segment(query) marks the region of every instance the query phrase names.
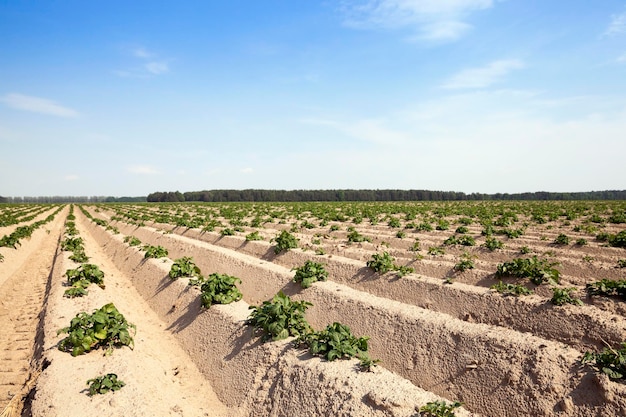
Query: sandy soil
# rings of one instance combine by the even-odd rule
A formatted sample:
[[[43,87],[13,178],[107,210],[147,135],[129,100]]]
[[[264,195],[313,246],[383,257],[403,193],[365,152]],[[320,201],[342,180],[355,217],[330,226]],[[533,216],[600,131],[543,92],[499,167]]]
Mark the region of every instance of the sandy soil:
[[[505,239],[505,249],[490,253],[485,248],[449,246],[443,256],[425,255],[425,248],[440,245],[454,230],[396,236],[397,230],[386,226],[358,225],[357,230],[371,237],[372,242],[347,243],[345,229],[329,232],[328,227],[299,230],[300,248],[277,256],[270,241],[287,224],[267,223],[261,231],[265,241],[246,241],[243,233],[233,236],[164,224],[135,225],[122,221],[111,221],[112,212],[89,209],[92,215],[109,221],[120,231],[119,235],[95,225],[75,209],[76,223],[91,261],[105,272],[106,289],[91,285],[88,297],[64,299],[66,269],[77,267],[58,247],[67,210],[16,250],[0,249],[6,260],[0,264],[0,328],[4,331],[0,347],[0,407],[28,395],[24,415],[43,416],[123,415],[186,416],[308,415],[367,416],[416,416],[419,404],[438,399],[461,400],[467,409],[485,416],[585,416],[626,415],[626,387],[579,365],[582,352],[620,343],[626,338],[625,308],[617,299],[583,299],[585,306],[551,306],[549,288],[537,287],[532,297],[504,297],[490,290],[496,264],[519,255],[520,247],[531,246],[533,253],[559,260],[564,284],[584,290],[585,283],[602,278],[625,279],[626,269],[615,268],[616,260],[626,258],[626,252],[591,241],[588,246],[550,244],[559,231],[559,225],[531,227],[521,239]],[[287,342],[261,344],[244,324],[249,308],[281,291],[314,304],[306,318],[317,329],[336,320],[349,325],[355,334],[369,336],[371,356],[383,360],[374,372],[357,372],[354,362],[327,363],[289,347]],[[105,357],[100,350],[74,358],[56,347],[62,336],[56,333],[81,311],[90,312],[111,301],[138,328],[134,349],[122,348]],[[172,260],[191,255],[204,273],[221,272],[242,278],[243,301],[203,311],[198,304],[198,291],[187,286],[185,279],[173,282],[166,276]],[[304,290],[292,282],[292,269],[310,259],[326,264],[331,280]],[[392,274],[381,276],[364,267],[367,259],[384,250],[390,252],[400,264],[414,266],[416,272],[400,279]],[[91,397],[86,394],[86,380],[113,371],[127,384],[120,392]],[[169,259],[145,261],[140,250],[123,243],[123,237],[133,235],[145,244],[162,245],[169,250]],[[476,256],[476,269],[456,274],[453,267],[465,251]],[[408,249],[419,235],[422,259]],[[481,244],[480,228],[472,224],[469,231]],[[468,411],[458,410],[457,416],[472,415]],[[316,255],[314,250],[322,248],[325,255]]]
[[[137,293],[133,286],[92,242],[85,245],[91,263],[98,265],[105,274],[106,290],[92,284],[87,297],[71,299],[63,297],[66,281],[65,270],[79,266],[68,259],[69,252],[58,252],[58,242],[66,212],[62,212],[54,221],[49,234],[44,231],[37,232],[30,241],[12,255],[18,255],[6,260],[6,265],[23,265],[9,276],[2,275],[3,282],[0,315],[2,333],[0,385],[3,396],[0,406],[3,410],[12,398],[19,398],[36,386],[30,394],[30,409],[25,411],[34,416],[83,416],[87,415],[128,416],[229,416],[237,414],[222,405],[203,376],[155,314]],[[56,345],[63,336],[56,335],[58,329],[68,326],[71,319],[81,311],[90,312],[112,301],[126,318],[138,328],[134,349],[125,348],[115,350],[111,356],[104,356],[101,350],[77,357],[58,350]],[[88,397],[86,381],[107,373],[115,373],[127,385],[117,393]],[[35,337],[40,323],[43,329],[40,351],[35,353]],[[17,403],[15,413],[19,412],[21,405]],[[46,294],[46,283],[51,287]]]

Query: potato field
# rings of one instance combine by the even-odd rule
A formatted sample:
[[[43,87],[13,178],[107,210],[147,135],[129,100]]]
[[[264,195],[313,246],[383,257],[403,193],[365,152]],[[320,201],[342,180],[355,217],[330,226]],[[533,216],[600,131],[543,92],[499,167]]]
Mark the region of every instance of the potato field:
[[[37,205],[0,205],[0,408],[6,416],[82,416],[86,415],[165,416],[625,416],[626,412],[626,201],[552,201],[488,202],[180,203]]]

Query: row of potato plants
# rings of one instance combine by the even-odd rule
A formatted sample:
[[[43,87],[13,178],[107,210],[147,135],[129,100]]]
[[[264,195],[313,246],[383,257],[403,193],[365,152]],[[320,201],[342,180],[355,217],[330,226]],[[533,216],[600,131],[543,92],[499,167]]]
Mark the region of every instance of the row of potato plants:
[[[0,227],[4,227],[29,221],[33,219],[50,208],[49,206],[32,205],[6,206],[0,205]]]
[[[355,337],[347,326],[336,321],[320,331],[315,331],[305,318],[305,312],[312,304],[306,301],[294,301],[281,291],[268,301],[264,301],[260,306],[248,306],[252,311],[245,323],[256,329],[264,342],[281,340],[293,336],[292,347],[307,349],[311,355],[321,357],[329,361],[356,357],[359,361],[359,370],[369,370],[378,364],[379,360],[370,358],[368,354],[368,337]],[[203,307],[208,308],[215,304],[228,304],[241,300],[243,295],[236,285],[242,280],[230,275],[215,272],[205,276],[190,256],[174,259],[168,275],[171,279],[188,278],[188,285],[200,288],[200,300]],[[293,281],[300,284],[303,289],[310,287],[314,282],[327,280],[328,273],[322,264],[307,260],[301,267],[296,267]],[[444,401],[436,401],[427,403],[419,408],[421,416],[455,416],[453,410],[461,406],[461,402],[448,403]],[[144,258],[167,258],[168,250],[160,246],[142,245],[140,239],[129,235],[122,240],[130,246],[136,246],[145,251]],[[296,245],[281,243],[291,238],[277,236],[276,253],[289,250]]]
[[[48,223],[52,221],[56,215],[58,213],[62,210],[63,206],[59,206],[53,213],[49,215],[43,220],[37,221],[31,224],[17,227],[13,232],[0,238],[0,247],[7,247],[17,249],[17,245],[21,245],[20,240],[25,239],[31,237],[32,233],[39,228]]]
[[[65,352],[69,352],[72,356],[79,356],[101,348],[105,349],[105,355],[111,355],[114,349],[123,346],[134,347],[134,340],[133,335],[136,331],[136,326],[128,321],[118,310],[113,303],[108,303],[90,313],[84,311],[77,314],[70,322],[69,326],[58,330],[59,335],[64,334],[68,335],[58,342],[58,349]],[[70,214],[66,218],[64,238],[61,242],[61,250],[73,252],[69,259],[80,265],[76,268],[67,270],[65,274],[67,278],[69,288],[64,292],[64,296],[69,298],[82,297],[88,294],[87,288],[93,283],[105,290],[104,278],[105,274],[97,265],[87,263],[88,257],[85,252],[84,242],[75,226],[74,206],[70,205]],[[110,391],[117,391],[126,385],[114,372],[87,379],[88,395],[104,394]]]
[[[529,278],[533,284],[538,285],[545,283],[552,285],[553,296],[550,301],[556,305],[570,304],[581,305],[583,301],[571,295],[575,288],[558,288],[560,272],[554,267],[559,263],[533,256],[529,258],[518,258],[498,264],[495,276],[500,278],[508,276]],[[626,287],[623,280],[608,280],[604,279],[585,285],[589,296],[597,295],[625,297],[622,287]],[[603,211],[591,213],[586,221],[602,225],[606,221],[617,224],[623,223],[624,208],[614,208],[608,213],[605,206]],[[374,270],[383,273],[400,269],[393,262],[388,253],[373,255],[366,265]],[[523,295],[533,293],[527,287],[517,284],[506,284],[500,279],[497,284],[492,286],[493,289],[506,295]],[[457,245],[472,246],[476,244],[469,239],[464,240],[456,237],[456,233],[463,235],[468,231],[462,229],[463,225],[471,224],[471,219],[460,218],[461,226],[455,230],[454,241],[448,237],[442,246]],[[625,248],[626,230],[611,234],[600,234],[598,240],[607,242],[609,246]],[[488,225],[483,231],[482,235],[486,235],[487,239],[484,245],[489,250],[501,249],[502,243],[493,237],[493,228]],[[549,220],[556,219],[554,212],[547,214],[536,211],[533,215],[533,220],[539,224],[546,223],[541,219],[541,215],[547,215]],[[503,225],[512,224],[501,219],[510,219],[514,222],[518,220],[514,214],[502,216],[496,224]],[[566,236],[561,233],[553,241],[553,245],[567,245]],[[459,262],[458,269],[462,271],[464,267],[471,268],[471,260],[465,258],[466,266]],[[566,215],[567,221],[577,218],[570,213],[566,214],[561,211],[560,216]],[[617,267],[622,268],[626,266],[626,260],[618,259]],[[608,218],[602,218],[599,213],[610,214]],[[282,238],[289,236],[283,230]],[[584,246],[583,242],[578,240],[577,245]],[[388,227],[398,227],[395,222]],[[601,355],[607,356],[605,352],[596,354]],[[601,291],[597,288],[609,288]],[[518,237],[513,235],[507,237],[512,238]],[[588,352],[587,357],[593,354]],[[144,221],[149,219],[144,216]],[[600,364],[598,369],[603,369]],[[618,352],[614,348],[612,352]]]
[[[441,245],[428,247],[428,254],[434,256],[445,254],[446,247],[460,246],[465,247],[477,246],[477,242],[472,236],[467,234],[468,230],[467,225],[471,224],[472,219],[465,217],[459,219],[460,226],[456,228],[455,234],[445,239]],[[505,247],[503,241],[498,239],[493,235],[504,234],[511,240],[523,234],[523,229],[517,229],[517,234],[511,233],[506,229],[498,229],[488,224],[481,232],[481,236],[485,236],[485,242],[481,245],[491,252]],[[474,260],[476,256],[464,251],[452,268],[456,273],[475,268]],[[615,234],[605,234],[604,239],[598,239],[608,241],[609,246],[624,247],[626,238],[626,230]],[[348,230],[352,229],[347,237],[349,243],[371,241],[370,237],[364,236],[349,226]],[[284,230],[280,234],[272,239],[278,242],[291,240],[288,244],[294,247],[297,240]],[[559,305],[563,299],[567,299],[563,297],[564,292],[570,293],[573,289],[555,289],[553,301]],[[395,266],[400,275],[413,272],[412,268],[405,266]],[[262,239],[256,231],[246,235],[246,240],[253,240]],[[420,251],[420,238],[415,238],[411,251],[416,252]],[[561,234],[553,241],[554,245],[564,245],[563,239],[567,235]],[[521,253],[529,253],[530,249],[526,246],[521,246]],[[625,261],[619,258],[616,265],[620,267]],[[331,225],[330,231],[338,230],[337,225]],[[231,229],[225,228],[221,231],[222,235],[235,233],[223,233]],[[324,254],[323,249],[317,249],[315,253]],[[447,276],[445,281],[451,283],[451,277]],[[515,214],[510,214],[505,218],[514,218]],[[616,217],[618,210],[613,210],[613,216]],[[424,256],[418,254],[415,258],[420,259]],[[183,211],[179,204],[176,210]],[[375,254],[371,256],[385,256],[385,252],[383,255]],[[396,227],[395,223],[389,227]],[[278,250],[281,245],[277,245]]]

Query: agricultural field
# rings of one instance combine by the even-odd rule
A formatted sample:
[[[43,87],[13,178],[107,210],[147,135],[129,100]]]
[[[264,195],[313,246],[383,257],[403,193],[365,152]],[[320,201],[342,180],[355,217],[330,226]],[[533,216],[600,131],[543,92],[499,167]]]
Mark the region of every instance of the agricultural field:
[[[3,342],[0,375],[0,406],[10,411],[25,407],[33,416],[80,415],[92,413],[136,415],[303,416],[331,415],[338,416],[593,416],[626,415],[626,202],[582,202],[214,203],[38,205],[0,206],[0,316]]]

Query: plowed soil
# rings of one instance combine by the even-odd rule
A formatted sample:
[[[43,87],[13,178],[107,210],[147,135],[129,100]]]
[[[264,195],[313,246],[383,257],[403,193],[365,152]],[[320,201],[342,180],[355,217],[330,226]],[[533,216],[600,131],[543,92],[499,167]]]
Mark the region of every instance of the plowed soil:
[[[97,226],[75,207],[76,224],[90,260],[105,272],[106,289],[90,286],[88,296],[72,299],[62,297],[66,287],[65,270],[78,267],[59,247],[67,209],[16,250],[0,248],[5,260],[0,265],[0,318],[2,327],[0,382],[2,406],[25,407],[24,415],[45,416],[119,415],[192,416],[302,415],[417,416],[420,405],[437,400],[464,402],[457,416],[591,416],[626,415],[626,386],[579,362],[583,353],[621,344],[626,338],[626,309],[622,300],[610,297],[585,297],[585,284],[601,279],[626,279],[626,268],[616,268],[617,260],[626,258],[626,249],[609,247],[558,222],[530,226],[519,239],[502,238],[506,247],[492,252],[480,246],[484,241],[479,224],[470,225],[467,234],[476,237],[477,246],[443,245],[444,240],[455,233],[451,230],[398,234],[399,229],[383,225],[358,225],[354,229],[371,239],[360,243],[348,243],[345,224],[333,232],[327,226],[297,229],[299,248],[277,254],[271,239],[293,226],[275,221],[228,236],[223,233],[148,221],[139,224],[106,207],[85,206],[89,215],[107,222],[109,227]],[[278,291],[313,304],[306,318],[317,330],[333,322],[347,323],[355,335],[369,336],[371,357],[382,360],[372,373],[357,371],[355,360],[329,363],[292,348],[287,342],[264,343],[244,324],[249,308],[273,297]],[[61,337],[56,332],[81,311],[91,311],[111,301],[137,328],[134,349],[118,348],[109,356],[94,352],[74,358],[56,348]],[[506,282],[526,284],[535,294],[523,297],[504,296],[488,288],[499,280],[494,274],[498,264],[519,256],[522,248],[530,248],[530,254],[557,262],[562,275],[560,286],[574,288],[583,305],[553,306],[551,287],[513,279]],[[188,279],[171,280],[167,275],[173,259],[191,256],[205,275],[216,271],[240,277],[243,300],[228,306],[200,307],[198,290],[187,285]],[[329,272],[329,279],[304,290],[293,282],[293,269],[308,260],[321,261]],[[127,384],[121,391],[93,397],[86,395],[86,380],[113,371]],[[387,251],[399,265],[414,267],[414,272],[400,278],[396,273],[378,274],[365,266],[373,254]],[[161,245],[169,251],[168,259],[145,259],[141,247],[130,247],[126,242],[129,235],[140,239],[143,245]],[[587,245],[555,245],[554,238],[560,233],[589,240]],[[470,255],[475,267],[462,273],[454,268],[458,261]],[[244,235],[256,229],[264,240],[248,241]],[[445,247],[444,255],[426,254],[429,247]],[[623,229],[617,225],[608,225],[605,230],[613,234]],[[411,251],[417,237],[422,250]]]

